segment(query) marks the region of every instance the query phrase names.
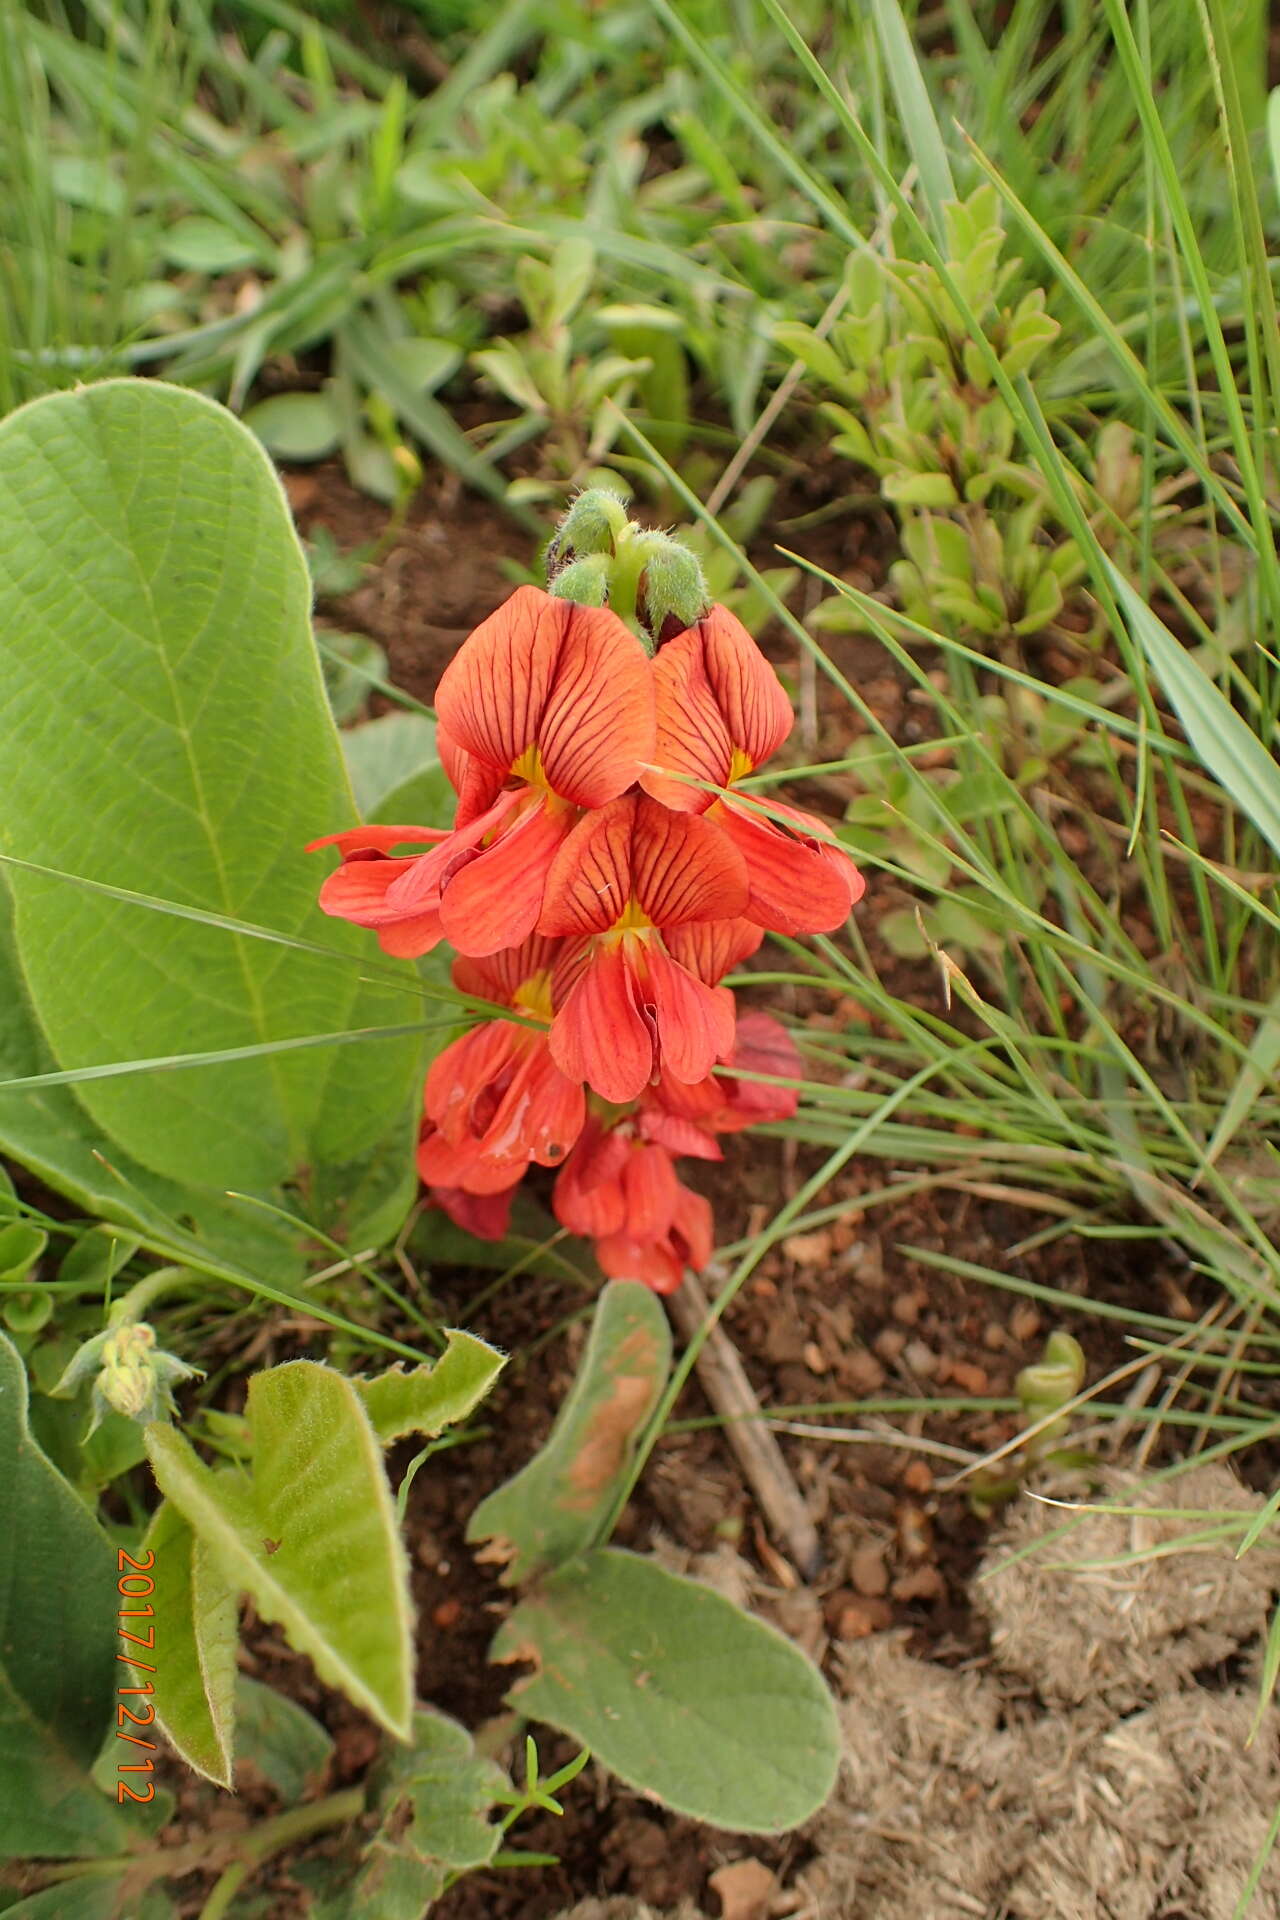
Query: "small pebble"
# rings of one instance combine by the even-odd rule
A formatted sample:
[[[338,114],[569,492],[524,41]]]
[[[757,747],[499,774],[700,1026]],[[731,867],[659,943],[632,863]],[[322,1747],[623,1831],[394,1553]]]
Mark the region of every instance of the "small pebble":
[[[1014,1308],[1010,1318],[1010,1329],[1015,1340],[1024,1345],[1035,1339],[1041,1328],[1041,1317],[1037,1309],[1029,1303],[1021,1303]]]
[[[898,1294],[893,1301],[891,1310],[894,1319],[903,1325],[912,1327],[918,1324],[922,1302],[920,1294],[913,1292]]]
[[[887,1629],[893,1623],[893,1611],[886,1600],[872,1597],[854,1601],[842,1609],[835,1627],[836,1635],[843,1640],[857,1640]]]
[[[914,1459],[909,1462],[904,1469],[901,1477],[902,1485],[913,1493],[924,1494],[932,1491],[934,1483],[933,1471],[926,1462],[920,1459]]]
[[[971,1362],[952,1360],[950,1369],[951,1379],[966,1394],[973,1397],[982,1397],[989,1393],[989,1382],[987,1374],[983,1368]]]
[[[939,1363],[938,1356],[919,1338],[909,1341],[903,1351],[904,1362],[911,1372],[922,1378],[932,1378],[938,1369]]]
[[[906,1336],[899,1328],[885,1327],[875,1336],[874,1347],[876,1354],[890,1366],[894,1365],[902,1355],[907,1343]]]
[[[878,1544],[867,1543],[855,1550],[850,1559],[850,1579],[858,1594],[864,1597],[878,1598],[886,1594],[889,1587],[889,1577],[883,1550]]]
[[[932,1565],[925,1565],[903,1574],[894,1580],[892,1587],[893,1598],[902,1601],[929,1601],[942,1598],[945,1594],[945,1582],[937,1567]]]

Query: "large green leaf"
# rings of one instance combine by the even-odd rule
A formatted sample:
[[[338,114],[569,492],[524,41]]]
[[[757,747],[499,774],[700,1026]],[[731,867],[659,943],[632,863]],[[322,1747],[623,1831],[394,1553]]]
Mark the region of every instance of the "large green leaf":
[[[745,1832],[780,1832],[797,1825],[822,1806],[834,1783],[841,1745],[833,1702],[817,1671],[792,1643],[709,1588],[618,1549],[598,1549],[557,1570],[514,1610],[492,1645],[495,1660],[533,1661],[534,1675],[516,1682],[507,1698],[524,1714],[565,1729],[630,1785],[655,1794],[674,1809],[722,1827]]]
[[[192,1190],[138,1165],[96,1126],[66,1085],[0,1091],[0,1151],[29,1168],[47,1185],[101,1219],[134,1229],[151,1244],[240,1266],[249,1275],[268,1272],[277,1285],[286,1286],[303,1272],[295,1235],[264,1210],[233,1202],[220,1193]],[[20,1079],[56,1070],[57,1064],[37,1030],[18,971],[12,943],[10,896],[6,884],[0,880],[0,1080]]]
[[[331,1368],[298,1360],[254,1376],[247,1408],[253,1446],[252,1477],[212,1472],[173,1429],[156,1423],[147,1429],[148,1453],[160,1488],[218,1560],[229,1586],[250,1592],[261,1615],[280,1624],[293,1647],[311,1657],[318,1673],[401,1739],[408,1738],[412,1701],[412,1619],[407,1569],[379,1444],[354,1385]]]
[[[113,1688],[122,1669],[115,1661],[118,1599],[115,1558],[93,1516],[36,1446],[27,1423],[27,1386],[24,1366],[13,1344],[0,1333],[0,1537],[4,1557],[0,1591],[0,1858],[110,1854],[126,1846],[131,1825],[91,1782],[90,1773],[114,1712]]]
[[[504,1580],[520,1583],[568,1560],[595,1542],[631,1463],[636,1441],[667,1382],[672,1338],[663,1305],[648,1287],[633,1281],[611,1282],[600,1295],[588,1343],[571,1389],[545,1445],[528,1465],[479,1504],[467,1528],[468,1541],[491,1540],[490,1557],[510,1561]]]
[[[232,416],[194,393],[151,382],[114,381],[37,400],[0,423],[0,510],[7,533],[0,585],[0,850],[46,867],[327,944],[333,959],[145,909],[64,880],[11,867],[18,955],[38,1023],[62,1067],[259,1044],[283,1038],[402,1022],[412,1007],[413,969],[400,968],[407,992],[361,980],[371,958],[366,934],[320,915],[314,899],[322,867],[302,851],[307,839],[350,823],[355,812],[310,633],[307,571],[277,480],[260,446]],[[111,1140],[142,1165],[182,1185],[267,1192],[319,1166],[357,1188],[369,1163],[407,1158],[420,1043],[381,1039],[358,1046],[310,1048],[171,1073],[79,1083],[74,1097]],[[325,1223],[366,1231],[332,1204]]]

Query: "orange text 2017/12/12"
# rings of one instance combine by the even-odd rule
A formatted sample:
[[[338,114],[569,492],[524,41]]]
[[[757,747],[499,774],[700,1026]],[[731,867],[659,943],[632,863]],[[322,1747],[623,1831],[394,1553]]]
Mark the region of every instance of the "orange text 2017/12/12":
[[[156,1674],[154,1611],[150,1598],[156,1586],[151,1576],[155,1555],[149,1548],[140,1560],[121,1550],[118,1554],[119,1636],[130,1650],[118,1651],[116,1659],[133,1669],[141,1684],[118,1687],[116,1737],[131,1749],[118,1762],[117,1803],[132,1801],[147,1804],[154,1798],[154,1755],[158,1747],[150,1735],[154,1730],[154,1679],[141,1677]]]

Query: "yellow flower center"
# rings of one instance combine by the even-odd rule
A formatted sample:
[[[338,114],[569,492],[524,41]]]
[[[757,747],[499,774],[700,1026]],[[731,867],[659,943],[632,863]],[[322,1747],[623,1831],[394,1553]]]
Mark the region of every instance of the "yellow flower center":
[[[522,981],[513,994],[513,1006],[517,1009],[549,1024],[553,1017],[550,969],[542,969]]]
[[[510,769],[510,776],[522,780],[531,786],[547,790],[547,782],[540,750],[536,744],[528,747],[513,763]]]
[[[741,747],[734,747],[728,772],[724,785],[729,786],[754,770],[754,763]]]
[[[612,946],[618,944],[629,935],[646,935],[654,930],[655,924],[632,897],[612,926],[598,938]]]

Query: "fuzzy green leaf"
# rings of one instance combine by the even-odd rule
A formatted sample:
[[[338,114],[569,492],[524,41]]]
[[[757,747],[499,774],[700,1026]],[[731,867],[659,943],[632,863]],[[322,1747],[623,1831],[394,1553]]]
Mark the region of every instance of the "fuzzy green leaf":
[[[152,1682],[155,1714],[171,1744],[192,1769],[226,1789],[232,1784],[238,1606],[236,1589],[227,1582],[207,1545],[196,1538],[182,1513],[166,1500],[153,1516],[142,1545],[153,1554],[155,1647],[164,1655],[151,1661],[155,1673],[135,1670],[135,1682]]]
[[[412,1617],[407,1568],[377,1439],[353,1384],[326,1366],[298,1360],[253,1377],[247,1413],[253,1440],[252,1479],[211,1472],[173,1429],[156,1424],[147,1429],[148,1451],[159,1487],[218,1558],[228,1583],[251,1594],[262,1617],[279,1622],[291,1644],[312,1659],[318,1673],[401,1740],[408,1736],[412,1701]]]
[[[630,1466],[636,1441],[666,1384],[671,1354],[671,1334],[661,1302],[647,1287],[635,1282],[611,1282],[600,1296],[588,1343],[572,1388],[544,1447],[527,1466],[480,1504],[467,1527],[468,1541],[491,1540],[490,1556],[510,1561],[504,1579],[509,1584],[527,1581],[546,1568],[558,1566],[593,1544]]]
[[[406,1433],[417,1433],[432,1436],[466,1418],[490,1390],[505,1363],[505,1356],[483,1341],[463,1331],[449,1329],[447,1350],[436,1363],[406,1372],[399,1365],[374,1378],[354,1381],[374,1430],[384,1448]]]
[[[273,1042],[284,1037],[403,1021],[404,992],[361,983],[369,943],[359,931],[321,916],[314,901],[323,866],[302,852],[307,839],[350,821],[354,809],[309,630],[309,581],[278,481],[258,442],[228,413],[198,395],[149,381],[111,381],[38,399],[0,422],[0,510],[6,529],[6,563],[0,574],[0,850],[74,878],[62,879],[9,867],[17,949],[34,1013],[58,1064],[69,1067]],[[79,1082],[75,1101],[125,1154],[180,1186],[267,1192],[319,1165],[337,1192],[358,1187],[365,1167],[407,1155],[421,1044],[403,1039],[263,1056],[162,1075]],[[75,884],[77,877],[106,883],[332,946],[332,959],[146,909]],[[364,1235],[337,1197],[320,1222]]]
[[[131,1823],[91,1784],[91,1768],[107,1734],[114,1707],[113,1689],[122,1670],[116,1663],[116,1558],[92,1515],[36,1445],[28,1428],[26,1373],[15,1347],[0,1333],[0,1533],[6,1566],[0,1584],[0,1858],[110,1854],[127,1844]]]
[[[498,1661],[533,1661],[536,1672],[513,1685],[507,1700],[522,1713],[566,1730],[631,1786],[654,1794],[677,1811],[738,1832],[782,1832],[802,1823],[824,1803],[834,1783],[841,1748],[834,1703],[816,1670],[793,1643],[712,1590],[618,1549],[598,1549],[560,1568],[516,1608],[495,1639],[491,1655]]]

